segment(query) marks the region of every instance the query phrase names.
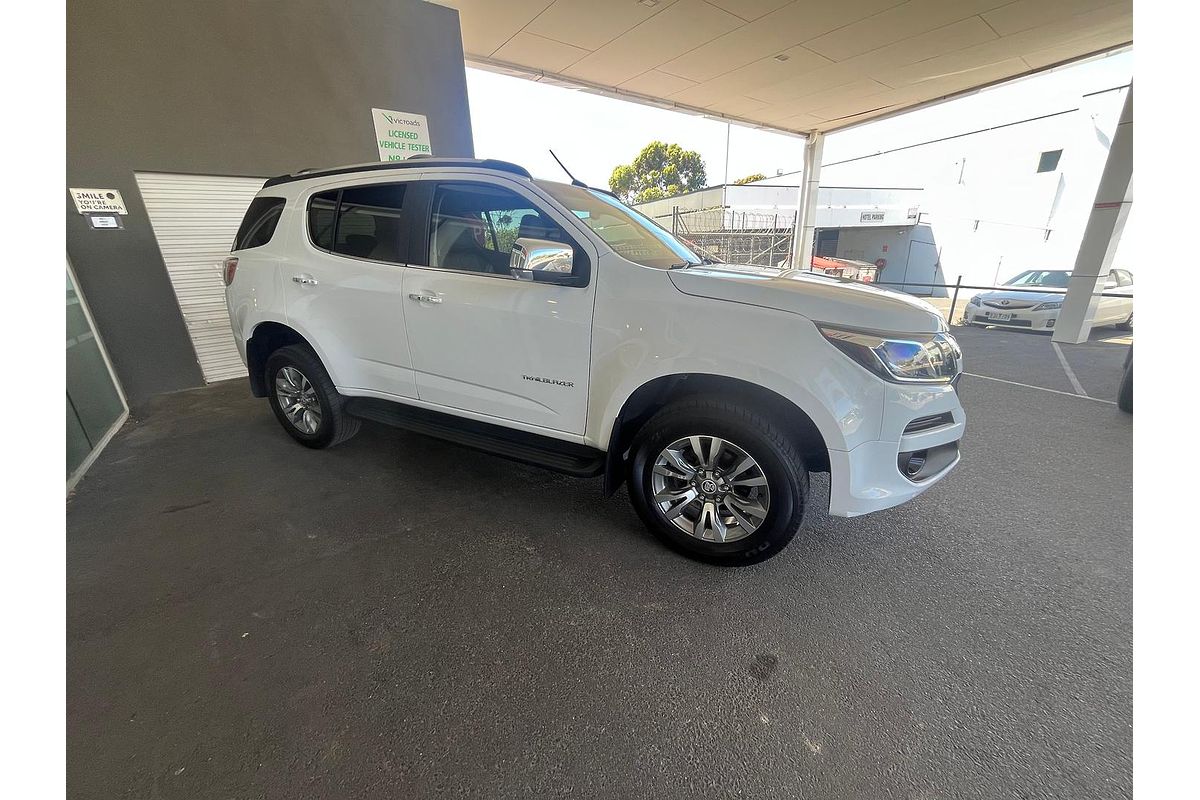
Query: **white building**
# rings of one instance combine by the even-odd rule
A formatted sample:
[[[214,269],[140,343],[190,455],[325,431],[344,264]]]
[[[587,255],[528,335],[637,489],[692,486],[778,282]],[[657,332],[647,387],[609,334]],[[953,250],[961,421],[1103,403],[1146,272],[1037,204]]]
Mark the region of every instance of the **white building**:
[[[995,285],[1030,267],[1072,268],[1127,89],[1121,87],[1082,96],[1076,104],[1029,118],[873,155],[822,165],[814,253],[883,264],[878,281],[897,284],[913,294],[945,296],[950,290],[932,284]],[[723,227],[739,228],[739,214],[753,222],[771,212],[790,223],[795,214],[798,176],[791,173],[744,186],[717,187],[638,206],[665,225],[686,224],[699,208],[724,208]],[[1134,270],[1131,247],[1119,250],[1115,267]],[[910,187],[884,190],[879,186]]]

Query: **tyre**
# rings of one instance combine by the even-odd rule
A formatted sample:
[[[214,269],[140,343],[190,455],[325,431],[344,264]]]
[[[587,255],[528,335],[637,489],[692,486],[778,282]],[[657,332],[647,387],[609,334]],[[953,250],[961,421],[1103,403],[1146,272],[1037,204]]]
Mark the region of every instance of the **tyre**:
[[[1125,367],[1118,391],[1117,400],[1118,407],[1121,411],[1132,414],[1133,412],[1133,375],[1132,348],[1126,359]]]
[[[315,353],[306,345],[291,345],[275,350],[266,361],[265,376],[271,408],[282,426],[297,441],[310,448],[332,447],[345,441],[358,432],[361,423],[358,419],[350,416],[344,410],[345,399],[336,390],[331,379]]]
[[[631,499],[637,513],[654,534],[672,548],[694,559],[722,566],[754,565],[779,553],[799,530],[806,506],[809,484],[804,458],[781,426],[762,413],[721,399],[693,398],[670,404],[659,411],[643,426],[635,441],[629,479]]]
[[[1133,331],[1133,313],[1131,312],[1127,320],[1123,322],[1114,326],[1119,330],[1126,331]]]

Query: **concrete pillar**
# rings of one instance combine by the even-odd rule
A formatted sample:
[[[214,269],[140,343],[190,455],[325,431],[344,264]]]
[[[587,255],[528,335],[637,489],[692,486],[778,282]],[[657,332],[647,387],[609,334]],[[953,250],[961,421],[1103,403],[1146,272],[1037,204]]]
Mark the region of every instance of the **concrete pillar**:
[[[813,253],[818,192],[825,134],[814,131],[809,133],[806,143],[801,185],[799,190],[797,218],[793,236],[791,266],[795,269],[811,269]]]
[[[1094,204],[1085,229],[1063,305],[1055,326],[1053,341],[1076,344],[1088,341],[1093,319],[1132,203],[1133,151],[1133,86],[1130,86],[1099,184]]]

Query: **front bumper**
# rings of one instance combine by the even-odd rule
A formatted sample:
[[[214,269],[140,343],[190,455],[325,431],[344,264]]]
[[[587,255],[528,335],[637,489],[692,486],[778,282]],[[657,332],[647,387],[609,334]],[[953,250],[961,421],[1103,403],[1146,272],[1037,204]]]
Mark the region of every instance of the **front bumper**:
[[[965,322],[974,325],[991,325],[1029,330],[1053,330],[1057,317],[1062,309],[1054,309],[1039,311],[1028,309],[1009,310],[989,307],[968,305],[964,313]],[[997,318],[997,315],[1010,315],[1007,320]]]
[[[958,446],[965,431],[965,415],[953,386],[888,385],[879,440],[865,442],[848,451],[831,449],[829,453],[831,482],[829,512],[835,516],[852,517],[893,507],[914,498],[947,476],[960,461]],[[913,462],[927,456],[931,470],[915,470],[915,481],[902,472],[900,462],[908,463],[907,454],[915,454]]]

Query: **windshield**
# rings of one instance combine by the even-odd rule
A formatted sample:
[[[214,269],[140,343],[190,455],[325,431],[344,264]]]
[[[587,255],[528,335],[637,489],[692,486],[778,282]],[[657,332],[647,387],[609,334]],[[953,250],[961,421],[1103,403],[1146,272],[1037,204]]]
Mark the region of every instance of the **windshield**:
[[[665,230],[640,213],[626,206],[614,197],[596,190],[556,183],[539,181],[538,185],[579,218],[619,255],[644,266],[666,269],[701,264],[702,259]]]
[[[1063,288],[1067,288],[1071,272],[1064,270],[1026,270],[1005,283],[1009,286]]]

